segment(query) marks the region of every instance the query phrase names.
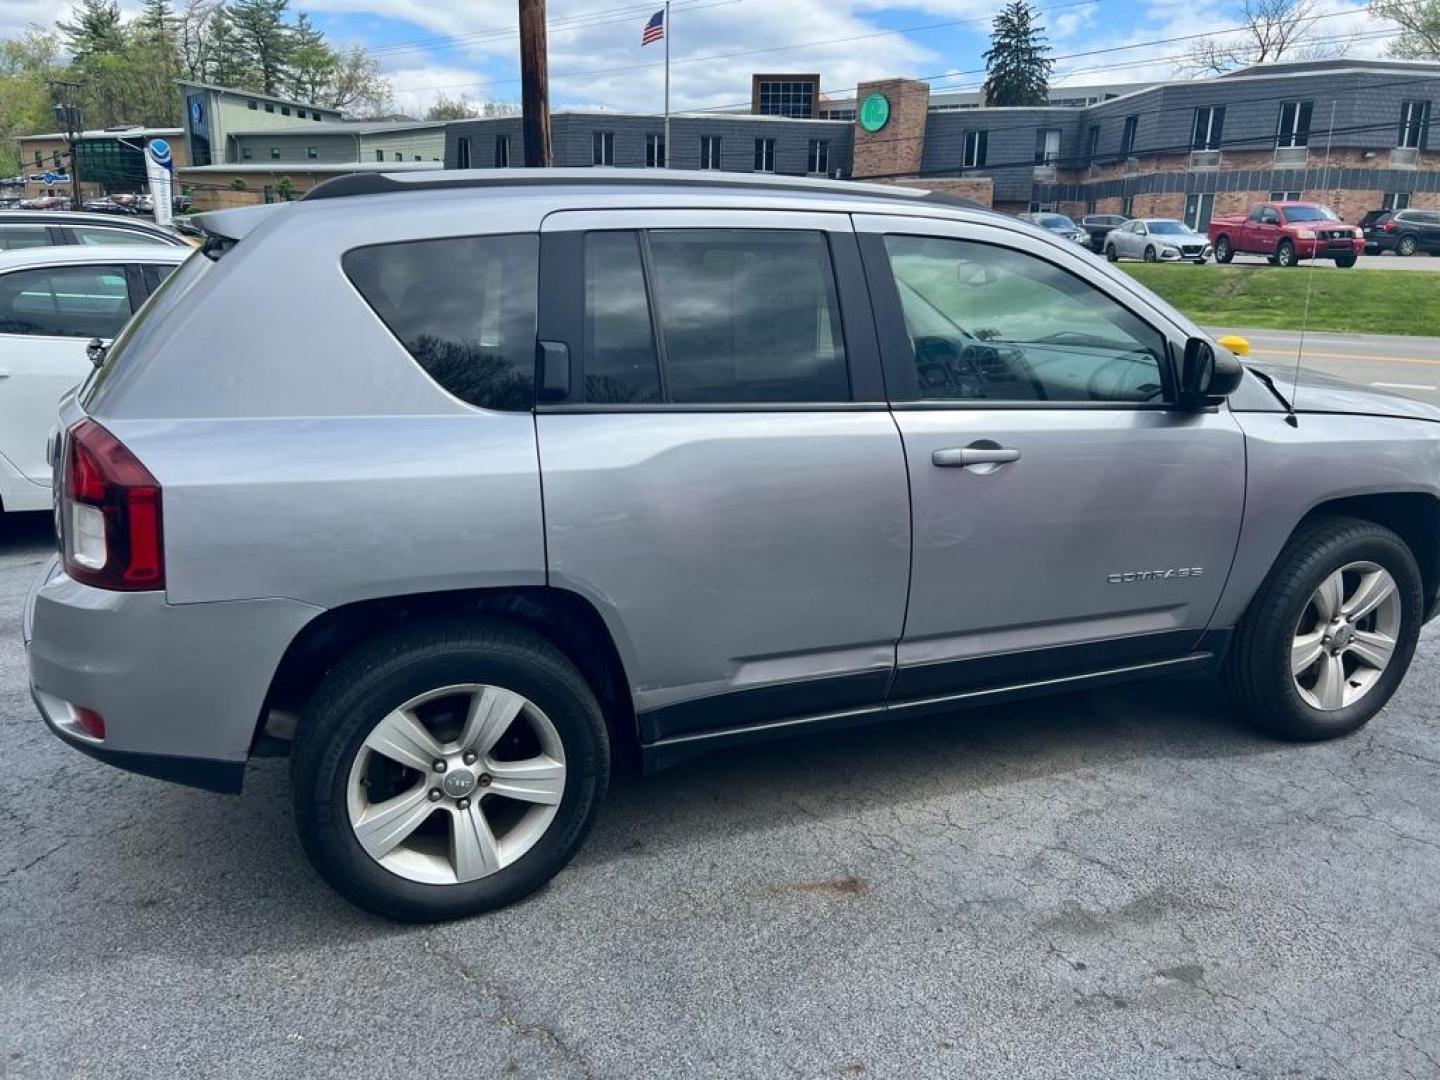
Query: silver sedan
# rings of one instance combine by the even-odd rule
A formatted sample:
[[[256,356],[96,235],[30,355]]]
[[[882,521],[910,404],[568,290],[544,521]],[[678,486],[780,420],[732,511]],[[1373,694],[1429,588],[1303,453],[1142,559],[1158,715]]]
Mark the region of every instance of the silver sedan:
[[[1105,252],[1107,259],[1112,262],[1122,258],[1142,259],[1147,262],[1167,261],[1171,262],[1185,260],[1204,265],[1212,251],[1208,238],[1190,228],[1184,222],[1173,219],[1154,218],[1150,219],[1134,219],[1111,231],[1106,237]]]

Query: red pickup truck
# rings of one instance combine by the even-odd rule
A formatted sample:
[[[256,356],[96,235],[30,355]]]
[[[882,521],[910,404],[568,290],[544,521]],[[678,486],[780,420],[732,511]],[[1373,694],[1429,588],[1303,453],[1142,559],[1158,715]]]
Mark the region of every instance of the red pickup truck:
[[[1254,205],[1244,217],[1219,217],[1211,220],[1207,231],[1218,263],[1230,263],[1236,253],[1266,255],[1272,264],[1290,268],[1302,259],[1333,259],[1338,267],[1351,268],[1365,248],[1362,231],[1342,222],[1330,208],[1317,203],[1299,202],[1269,202]]]

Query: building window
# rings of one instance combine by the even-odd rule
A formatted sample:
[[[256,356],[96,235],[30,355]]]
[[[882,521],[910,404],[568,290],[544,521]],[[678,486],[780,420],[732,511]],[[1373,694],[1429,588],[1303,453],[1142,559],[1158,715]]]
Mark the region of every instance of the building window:
[[[393,154],[393,161],[398,162],[403,162],[403,153],[399,151],[395,151]]]
[[[270,147],[270,160],[279,160],[281,155],[279,147]]]
[[[699,168],[705,170],[719,170],[721,166],[721,136],[702,136],[700,140],[700,151]]]
[[[1225,106],[1207,106],[1196,108],[1194,116],[1192,150],[1219,150],[1221,145],[1225,112]]]
[[[774,172],[774,152],[775,140],[771,138],[755,139],[754,171],[759,172]]]
[[[809,118],[814,115],[815,84],[810,81],[767,81],[759,82],[758,93],[758,112],[763,115]]]
[[[44,161],[43,151],[37,149],[34,153],[34,162],[36,168],[42,168]]]
[[[607,132],[597,131],[592,133],[592,165],[599,166],[614,166],[614,132]]]
[[[1053,165],[1059,161],[1061,133],[1059,129],[1040,129],[1036,131],[1034,163],[1038,165]]]
[[[1092,125],[1088,128],[1086,157],[1089,162],[1093,163],[1097,157],[1101,130],[1099,125]]]
[[[265,103],[264,108],[267,113],[274,113],[275,109],[273,103]]]
[[[62,156],[60,150],[54,150],[51,155],[52,167],[56,169],[60,168],[62,164]]]
[[[829,175],[829,149],[830,145],[829,140],[811,139],[808,148],[807,171],[812,174],[819,175]]]
[[[495,168],[507,168],[510,164],[510,137],[506,135],[496,136],[495,145]]]
[[[242,160],[251,160],[253,155],[252,152],[252,148],[248,146],[243,146],[241,149],[241,154]]]
[[[651,133],[646,136],[646,166],[654,168],[665,167],[666,161],[665,155],[666,151],[664,135]]]
[[[1276,143],[1277,148],[1298,147],[1307,147],[1312,113],[1312,102],[1286,101],[1281,104]]]
[[[285,116],[291,116],[291,111],[290,107],[286,106],[282,106],[281,110],[281,114]]]
[[[457,139],[457,168],[462,169],[469,169],[471,166],[470,141],[468,137],[461,137]]]
[[[317,112],[313,112],[311,115],[311,119],[318,122],[322,119],[321,115]]]
[[[1125,118],[1121,142],[1120,153],[1123,158],[1131,155],[1134,149],[1138,124],[1138,116],[1133,115]]]
[[[1097,202],[1094,198],[1086,200],[1084,210],[1084,215],[1091,215],[1096,214]]]
[[[1382,209],[1389,211],[1405,209],[1410,206],[1411,192],[1388,192],[1383,196]]]
[[[1428,100],[1413,100],[1402,103],[1398,142],[1397,147],[1424,149],[1427,141],[1430,104]]]
[[[374,153],[375,153],[375,160],[378,162],[382,162],[385,160],[384,155],[384,149],[376,149]]]
[[[1121,212],[1124,217],[1134,217],[1134,198],[1133,194],[1128,194],[1122,197],[1122,203]]]
[[[1273,190],[1269,192],[1268,201],[1273,202],[1297,202],[1302,200],[1303,196],[1303,192],[1298,190],[1292,190],[1288,191],[1280,190]]]
[[[247,109],[251,111],[258,111],[258,103],[254,100],[248,100],[247,103]]]
[[[306,158],[312,160],[318,159],[318,148],[313,146],[306,147]]]
[[[973,130],[965,133],[963,148],[962,168],[984,167],[986,161],[986,152],[989,133],[985,130]]]

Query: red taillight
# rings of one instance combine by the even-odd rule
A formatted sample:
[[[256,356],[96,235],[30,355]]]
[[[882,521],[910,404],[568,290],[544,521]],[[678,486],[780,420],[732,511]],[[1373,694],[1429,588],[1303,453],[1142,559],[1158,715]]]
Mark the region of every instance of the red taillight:
[[[139,460],[105,428],[89,418],[80,421],[67,432],[61,495],[62,548],[66,573],[75,580],[106,589],[126,591],[159,590],[165,587],[160,485]]]
[[[1396,227],[1393,221],[1387,221],[1383,224],[1383,228],[1387,233],[1394,232]]]
[[[84,733],[95,739],[103,741],[106,735],[106,724],[103,716],[94,710],[84,707],[76,706],[74,709],[76,724]]]

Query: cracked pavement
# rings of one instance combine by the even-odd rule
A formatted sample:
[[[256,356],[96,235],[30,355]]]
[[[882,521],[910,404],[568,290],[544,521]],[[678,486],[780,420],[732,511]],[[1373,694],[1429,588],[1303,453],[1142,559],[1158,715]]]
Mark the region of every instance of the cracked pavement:
[[[1436,1078],[1440,1065],[1440,623],[1426,630],[1412,672],[1391,706],[1359,735],[1329,745],[1281,745],[1236,725],[1206,683],[1170,681],[728,752],[646,779],[621,775],[589,843],[550,888],[493,916],[433,928],[390,925],[355,911],[324,887],[303,862],[290,822],[285,761],[253,765],[243,797],[216,796],[118,772],[66,748],[44,730],[28,697],[18,625],[24,593],[52,545],[43,519],[0,523],[0,847],[0,1077],[405,1077],[476,1072],[505,1077],[1159,1077]]]

